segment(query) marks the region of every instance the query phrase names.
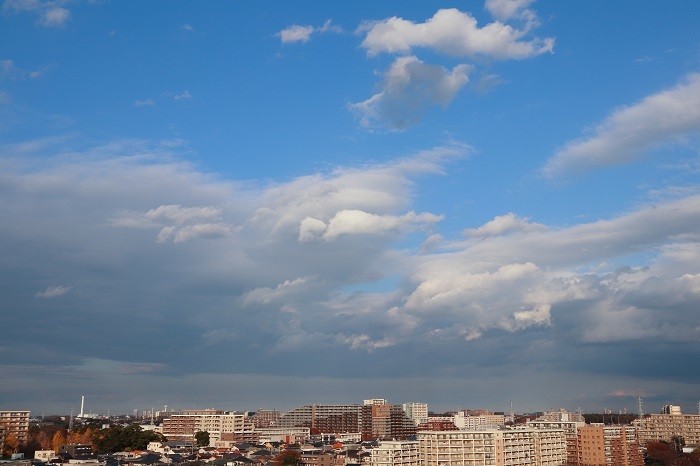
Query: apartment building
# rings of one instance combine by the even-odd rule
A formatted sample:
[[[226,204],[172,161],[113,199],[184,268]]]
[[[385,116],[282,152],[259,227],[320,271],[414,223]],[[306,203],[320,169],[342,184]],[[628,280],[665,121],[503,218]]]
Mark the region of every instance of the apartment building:
[[[407,416],[401,405],[383,404],[366,404],[362,406],[361,417],[361,426],[360,430],[363,440],[388,439],[405,439],[416,434],[416,426],[412,420]]]
[[[578,466],[641,466],[645,463],[640,449],[636,429],[627,425],[616,425],[608,426],[600,424],[577,427],[577,444],[578,458],[574,464]]]
[[[570,412],[563,409],[556,411],[546,412],[536,419],[540,420],[558,422],[585,422],[584,416],[578,412]]]
[[[561,466],[566,464],[566,447],[565,432],[561,430],[545,430],[525,428],[521,429],[483,429],[456,431],[428,432],[418,432],[419,452],[419,460],[422,466]]]
[[[402,405],[403,409],[408,417],[413,421],[415,425],[419,425],[428,422],[428,405],[425,403],[409,402]]]
[[[258,409],[250,418],[255,428],[265,428],[270,427],[275,425],[279,422],[281,415],[280,411],[274,410],[268,410]]]
[[[330,433],[359,432],[360,421],[363,405],[307,405],[299,408],[296,408],[281,416],[277,424],[280,427],[306,427],[311,428],[312,434],[321,433]]]
[[[674,436],[683,437],[687,446],[700,446],[700,415],[688,415],[681,414],[680,407],[669,405],[666,409],[667,414],[651,414],[646,416],[642,419],[636,419],[632,423],[637,429],[639,443],[643,446],[650,442],[671,441]]]
[[[505,415],[501,414],[495,414],[488,411],[478,415],[468,415],[465,411],[461,411],[456,413],[453,421],[456,427],[461,430],[470,429],[474,429],[486,425],[498,426],[505,424]]]
[[[551,421],[534,419],[527,421],[526,426],[537,429],[557,429],[565,431],[567,456],[567,464],[571,465],[575,465],[578,463],[579,453],[578,444],[579,446],[578,433],[578,428],[586,425],[585,422],[569,421]]]
[[[210,409],[204,410],[185,410],[180,414],[174,414],[162,421],[162,434],[170,440],[194,442],[196,432],[205,431],[209,433],[212,446],[226,433],[237,433],[240,438],[251,439],[245,434],[253,431],[253,424],[247,420],[245,415],[241,413],[234,413]]]
[[[270,427],[266,428],[254,429],[258,437],[257,441],[261,443],[272,442],[295,443],[302,443],[308,441],[310,438],[310,429],[307,427]]]
[[[384,399],[374,398],[372,399],[367,399],[363,400],[363,405],[386,405],[388,400]]]
[[[300,457],[300,466],[334,466],[335,462],[335,458],[333,454],[317,453],[309,453],[311,454],[302,453]]]
[[[30,411],[25,411],[16,410],[12,411],[0,411],[0,444],[4,445],[4,441],[9,435],[14,435],[20,445],[26,442],[28,437]]]
[[[418,441],[409,441],[384,441],[380,442],[379,446],[372,449],[371,454],[371,466],[420,466],[419,455]]]

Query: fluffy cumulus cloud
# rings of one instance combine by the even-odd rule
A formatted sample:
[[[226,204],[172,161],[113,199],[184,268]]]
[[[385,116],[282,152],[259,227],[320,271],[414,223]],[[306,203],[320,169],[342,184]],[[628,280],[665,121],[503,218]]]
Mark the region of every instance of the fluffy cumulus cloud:
[[[413,277],[417,284],[401,312],[445,322],[440,334],[454,338],[460,335],[469,340],[479,337],[492,330],[518,331],[526,328],[555,325],[558,313],[563,323],[560,332],[573,320],[572,338],[581,342],[605,343],[654,338],[664,341],[696,341],[700,336],[700,328],[689,306],[698,300],[697,277],[692,262],[700,252],[696,242],[700,231],[698,196],[642,209],[613,219],[561,229],[548,229],[541,226],[521,228],[518,235],[495,235],[504,231],[497,220],[470,231],[477,237],[454,247],[453,252],[425,258]],[[607,257],[628,257],[637,253],[656,249],[658,253],[656,262],[640,268],[623,267],[608,273],[581,271],[582,267]],[[694,232],[689,243],[678,239],[682,232]],[[510,219],[504,225],[523,225]],[[669,313],[667,309],[678,309],[678,313]]]
[[[605,120],[594,128],[593,135],[569,142],[550,159],[542,169],[542,173],[548,177],[577,173],[594,169],[633,162],[641,158],[648,150],[687,134],[696,134],[700,129],[700,73],[687,75],[679,84],[671,88],[646,97],[635,104],[620,108],[611,113]]]
[[[380,92],[363,101],[348,106],[359,118],[360,124],[366,128],[386,127],[392,129],[403,129],[419,122],[431,106],[437,105],[445,108],[469,80],[468,75],[472,65],[460,64],[450,70],[442,66],[426,64],[416,56],[421,49],[452,57],[465,58],[487,57],[500,60],[529,58],[553,51],[554,39],[531,37],[531,32],[538,24],[536,14],[527,8],[531,1],[517,0],[493,0],[487,2],[486,7],[498,20],[481,27],[470,13],[454,9],[440,9],[422,24],[398,17],[366,22],[358,28],[358,33],[364,34],[362,45],[370,56],[386,53],[400,55],[383,75],[384,79],[380,86]],[[479,91],[485,91],[502,81],[497,75],[490,74],[474,86]],[[521,27],[514,27],[504,21],[518,19]]]
[[[457,93],[469,80],[468,75],[469,67],[465,65],[457,65],[451,70],[439,66],[426,64],[414,56],[398,57],[384,75],[384,79],[381,85],[381,91],[364,101],[350,105],[350,109],[358,115],[361,125],[368,128],[384,125],[394,129],[403,129],[420,121],[423,116],[431,106],[439,105],[444,108],[452,101]]]
[[[239,183],[206,173],[174,156],[172,144],[150,144],[129,140],[71,151],[71,157],[55,156],[66,141],[56,140],[2,147],[6,156],[0,164],[0,211],[13,221],[0,223],[0,294],[14,311],[3,316],[7,328],[19,328],[31,314],[34,340],[10,333],[0,342],[0,374],[8,373],[7,365],[30,374],[55,364],[83,377],[86,370],[107,375],[110,383],[124,383],[111,377],[157,373],[159,377],[182,375],[192,370],[214,374],[270,373],[289,376],[402,377],[454,374],[480,367],[535,369],[533,361],[549,361],[554,367],[581,366],[595,378],[601,371],[643,373],[633,360],[602,358],[613,347],[621,352],[662,352],[670,346],[680,357],[696,357],[700,328],[697,306],[700,301],[700,196],[691,195],[638,208],[611,218],[564,227],[547,225],[514,213],[500,215],[482,225],[464,225],[465,236],[452,240],[435,231],[441,226],[441,212],[413,212],[415,190],[421,176],[440,174],[470,151],[459,145],[437,148],[381,164],[338,168],[276,183]],[[79,329],[81,338],[53,344],[56,329]],[[126,348],[120,338],[105,338],[105,328],[112,335],[130,335]],[[645,365],[659,362],[650,356]],[[133,370],[114,372],[116,366]]]
[[[292,25],[280,31],[276,34],[280,39],[282,43],[308,42],[313,34],[322,34],[330,31],[338,33],[343,31],[340,27],[332,24],[332,22],[329,18],[322,26],[317,27],[309,25],[301,26],[303,25]]]
[[[498,21],[479,27],[475,18],[470,14],[454,9],[443,9],[436,12],[434,16],[423,23],[418,23],[397,17],[369,23],[362,26],[361,31],[367,32],[362,44],[370,56],[382,53],[391,53],[408,54],[415,48],[429,48],[441,53],[458,57],[484,56],[499,59],[522,59],[553,52],[554,38],[539,38],[525,39],[529,32],[529,28],[518,29]],[[504,7],[493,11],[507,11]]]

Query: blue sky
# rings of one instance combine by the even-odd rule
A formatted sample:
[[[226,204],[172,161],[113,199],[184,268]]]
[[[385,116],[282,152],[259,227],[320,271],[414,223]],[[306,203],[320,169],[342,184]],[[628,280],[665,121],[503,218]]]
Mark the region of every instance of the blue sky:
[[[499,0],[450,2],[177,2],[4,0],[0,16],[0,284],[3,336],[0,340],[0,408],[64,413],[77,406],[83,394],[93,412],[124,412],[166,404],[172,408],[287,409],[307,403],[348,403],[374,397],[429,403],[433,410],[464,408],[529,411],[553,408],[635,410],[639,395],[651,411],[671,402],[690,412],[697,408],[700,325],[700,160],[700,9],[690,1],[636,2]]]

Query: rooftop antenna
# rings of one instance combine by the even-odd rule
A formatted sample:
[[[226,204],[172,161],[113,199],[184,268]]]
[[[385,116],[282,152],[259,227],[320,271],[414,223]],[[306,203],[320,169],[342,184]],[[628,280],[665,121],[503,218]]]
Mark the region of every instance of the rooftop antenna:
[[[513,409],[513,403],[511,399],[510,404],[510,411],[509,413],[511,422],[515,423],[515,419]]]

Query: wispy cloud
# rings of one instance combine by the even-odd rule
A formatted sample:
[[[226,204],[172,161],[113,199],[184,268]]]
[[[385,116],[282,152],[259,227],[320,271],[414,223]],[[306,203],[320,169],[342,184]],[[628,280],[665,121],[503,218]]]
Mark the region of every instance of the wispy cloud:
[[[329,18],[323,25],[318,27],[307,25],[304,26],[300,25],[292,25],[280,31],[276,34],[280,39],[282,43],[308,42],[313,34],[320,34],[328,32],[334,32],[338,33],[342,32],[342,28],[336,25],[333,25],[331,20]]]
[[[137,107],[151,106],[155,106],[156,105],[154,101],[150,98],[147,99],[137,100],[136,100],[133,105]]]
[[[72,287],[65,286],[61,285],[51,285],[44,290],[36,293],[36,297],[41,298],[55,298],[63,295],[70,291]]]
[[[562,175],[575,174],[599,168],[634,162],[643,157],[646,151],[663,143],[672,142],[675,137],[700,131],[700,73],[694,73],[687,76],[676,86],[644,98],[640,102],[615,110],[601,123],[594,128],[592,136],[574,140],[569,142],[549,159],[542,169],[542,175],[551,178]]]
[[[528,19],[533,14],[527,7],[531,5],[536,0],[486,0],[485,7],[493,17],[500,21],[507,21],[514,18],[521,18],[525,15]]]
[[[192,96],[189,92],[188,90],[184,90],[182,93],[174,95],[173,99],[178,100],[188,99],[192,98]]]
[[[24,12],[31,12],[38,15],[37,24],[44,27],[52,27],[57,28],[64,27],[71,18],[71,12],[63,6],[68,2],[61,0],[50,1],[34,0],[6,0],[3,6],[3,10],[15,13]]]

